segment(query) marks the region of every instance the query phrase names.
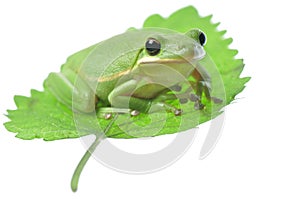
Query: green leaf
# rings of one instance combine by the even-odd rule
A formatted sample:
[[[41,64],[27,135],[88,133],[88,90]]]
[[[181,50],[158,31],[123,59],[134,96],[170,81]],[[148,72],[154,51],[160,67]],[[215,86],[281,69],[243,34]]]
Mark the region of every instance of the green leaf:
[[[45,138],[43,140],[55,140],[65,138],[77,138],[78,136],[72,117],[72,111],[60,103],[47,91],[41,92],[32,89],[31,93],[31,97],[17,96],[13,97],[17,107],[17,110],[8,110],[8,117],[11,121],[4,124],[7,129],[12,132],[17,132],[16,137],[23,139]]]
[[[105,136],[112,138],[129,138],[155,136],[175,133],[190,129],[219,115],[224,105],[230,104],[234,100],[236,95],[244,89],[245,85],[250,79],[249,77],[243,78],[239,78],[244,66],[243,60],[234,58],[238,51],[227,48],[232,41],[231,37],[226,40],[223,36],[226,31],[217,31],[218,24],[213,24],[211,21],[212,16],[203,17],[199,16],[196,9],[191,6],[179,10],[166,19],[158,15],[153,15],[146,19],[143,27],[156,27],[167,28],[181,32],[185,32],[192,28],[199,28],[205,32],[208,38],[208,41],[205,49],[209,57],[202,60],[202,65],[211,64],[211,60],[215,63],[220,73],[220,77],[223,82],[226,96],[225,104],[221,105],[214,105],[208,101],[205,101],[206,109],[199,111],[195,111],[192,103],[181,105],[184,112],[181,116],[174,116],[174,114],[169,112],[158,112],[150,114],[141,114],[135,117],[131,117],[126,114],[120,115]],[[88,128],[84,128],[79,131],[75,125],[76,121],[71,110],[56,100],[46,88],[43,92],[32,90],[30,97],[19,96],[15,96],[16,110],[8,110],[7,117],[11,120],[4,124],[8,131],[17,133],[16,137],[23,139],[43,138],[45,140],[53,140],[69,138],[77,138],[94,132],[87,127],[96,125],[88,122],[93,121],[94,115],[86,115],[83,124]],[[103,129],[108,125],[109,121],[98,115],[97,122]],[[176,106],[180,105],[177,100],[170,102]],[[219,92],[215,92],[217,96]]]

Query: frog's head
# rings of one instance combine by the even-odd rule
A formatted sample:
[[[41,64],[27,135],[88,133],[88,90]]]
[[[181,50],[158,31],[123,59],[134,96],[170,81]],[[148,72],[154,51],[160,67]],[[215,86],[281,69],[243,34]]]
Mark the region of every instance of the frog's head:
[[[206,42],[206,36],[201,30],[197,29],[193,29],[183,34],[176,33],[172,34],[155,33],[146,39],[144,46],[140,53],[136,64],[134,68],[140,71],[149,76],[160,76],[160,74],[164,73],[163,71],[166,67],[162,66],[167,66],[173,70],[178,72],[185,77],[189,76],[191,72],[195,68],[191,65],[196,63],[205,56],[205,52],[203,47]]]
[[[145,64],[153,62],[180,62],[187,61],[191,62],[202,59],[205,55],[205,52],[203,48],[206,42],[206,36],[201,30],[197,29],[192,29],[184,34],[161,34],[157,33],[148,38],[145,44],[142,52],[139,58],[139,63],[143,63]]]

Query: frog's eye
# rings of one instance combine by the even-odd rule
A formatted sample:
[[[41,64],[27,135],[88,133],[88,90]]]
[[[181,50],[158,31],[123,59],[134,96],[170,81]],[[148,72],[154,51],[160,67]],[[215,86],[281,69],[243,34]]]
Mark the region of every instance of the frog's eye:
[[[199,32],[199,37],[198,35],[199,39],[199,42],[201,46],[204,46],[206,42],[206,36],[203,32]]]
[[[155,39],[151,38],[150,38],[146,41],[145,46],[147,52],[150,56],[154,56],[158,54],[159,53],[161,49],[161,45],[160,42]]]

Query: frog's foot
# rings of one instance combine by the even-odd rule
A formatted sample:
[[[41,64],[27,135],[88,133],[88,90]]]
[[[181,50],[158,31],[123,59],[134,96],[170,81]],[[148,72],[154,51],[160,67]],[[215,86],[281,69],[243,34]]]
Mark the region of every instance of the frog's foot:
[[[147,111],[150,113],[156,112],[160,111],[165,110],[169,112],[173,112],[175,116],[177,116],[181,115],[183,111],[182,110],[175,107],[167,103],[163,102],[152,102],[152,104],[149,110]]]
[[[112,118],[113,114],[117,113],[120,114],[130,114],[131,110],[131,109],[122,108],[108,107],[102,107],[97,111],[97,115],[99,118],[103,118],[107,120]]]
[[[98,110],[97,115],[98,117],[103,118],[107,120],[111,119],[114,113],[115,115],[115,113],[122,114],[130,114],[132,116],[136,116],[140,114],[141,113],[137,110],[135,110],[124,108],[107,107],[103,107]]]
[[[169,88],[177,94],[162,94],[158,97],[156,98],[152,104],[153,107],[153,103],[161,109],[162,108],[166,109],[171,112],[173,112],[177,117],[177,115],[181,115],[183,111],[182,110],[172,106],[165,102],[167,100],[174,100],[178,99],[180,103],[180,104],[184,104],[190,102],[188,101],[194,102],[195,105],[194,106],[196,110],[200,110],[204,108],[204,106],[201,102],[201,101],[200,97],[195,94],[192,87],[189,88],[182,92],[182,87],[179,85],[175,85]],[[151,111],[149,112],[153,112],[155,111]],[[181,93],[176,93],[179,92]]]
[[[179,94],[177,95],[179,100],[180,104],[184,104],[189,102],[190,101],[194,103],[194,106],[195,110],[200,110],[204,109],[205,105],[203,104],[202,104],[200,96],[196,95],[192,90],[189,90],[184,93]]]

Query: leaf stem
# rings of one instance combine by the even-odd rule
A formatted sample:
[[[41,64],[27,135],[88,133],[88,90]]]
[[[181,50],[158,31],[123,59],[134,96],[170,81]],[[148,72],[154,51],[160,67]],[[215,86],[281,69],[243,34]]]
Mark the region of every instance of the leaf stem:
[[[71,188],[73,192],[76,192],[78,188],[78,186],[79,178],[81,174],[84,167],[94,151],[105,136],[106,134],[109,130],[114,122],[117,118],[118,114],[116,114],[112,119],[105,129],[103,133],[102,132],[97,134],[95,140],[86,152],[78,164],[73,174],[71,181]]]

